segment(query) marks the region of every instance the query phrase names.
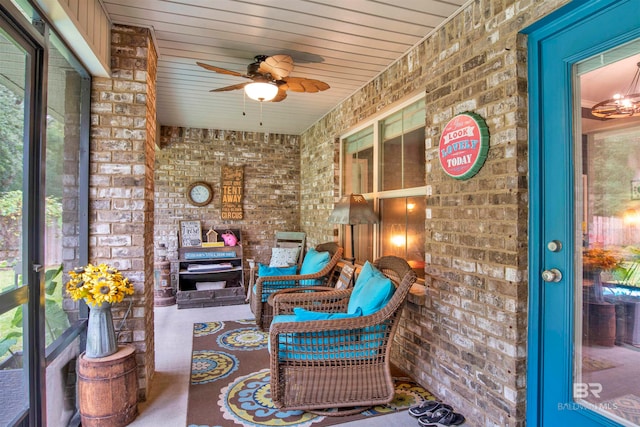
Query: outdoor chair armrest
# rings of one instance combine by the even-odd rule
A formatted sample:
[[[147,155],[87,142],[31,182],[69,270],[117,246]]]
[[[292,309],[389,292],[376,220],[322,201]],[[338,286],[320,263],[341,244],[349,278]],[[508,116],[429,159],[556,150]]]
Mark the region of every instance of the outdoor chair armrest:
[[[274,299],[278,296],[286,294],[304,292],[306,293],[311,292],[323,292],[332,291],[336,290],[332,287],[324,286],[301,286],[299,287],[282,289],[275,292],[271,294],[268,298],[268,303],[273,306],[274,304]]]
[[[274,315],[285,314],[292,314],[294,308],[298,307],[313,311],[322,312],[346,312],[349,300],[352,290],[350,289],[337,291],[333,288],[321,287],[307,287],[294,289],[290,292],[277,293],[273,295],[269,302],[273,307]]]

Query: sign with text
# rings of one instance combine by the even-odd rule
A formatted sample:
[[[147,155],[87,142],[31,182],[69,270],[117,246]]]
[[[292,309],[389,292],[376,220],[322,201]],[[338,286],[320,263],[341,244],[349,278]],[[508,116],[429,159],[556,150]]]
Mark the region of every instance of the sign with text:
[[[458,115],[451,119],[443,129],[439,144],[439,157],[442,168],[448,175],[456,179],[465,180],[475,175],[481,168],[487,156],[489,145],[489,134],[487,125],[482,117],[476,114],[467,112]]]
[[[197,247],[201,246],[202,241],[202,237],[201,222],[196,220],[192,221],[180,221],[180,243],[181,247]]]
[[[221,186],[222,190],[221,199],[221,220],[236,220],[243,219],[243,183],[244,175],[242,166],[222,166],[221,175]]]

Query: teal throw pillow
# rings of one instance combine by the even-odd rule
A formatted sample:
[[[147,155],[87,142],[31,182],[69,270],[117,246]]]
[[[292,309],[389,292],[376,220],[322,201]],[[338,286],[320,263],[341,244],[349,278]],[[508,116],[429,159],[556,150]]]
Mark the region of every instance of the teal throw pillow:
[[[300,271],[300,275],[309,274],[314,274],[322,270],[329,262],[331,257],[329,252],[319,252],[313,248],[309,249],[304,258]]]
[[[304,308],[296,307],[294,309],[295,321],[308,321],[321,320],[344,319],[353,318],[362,316],[362,310],[359,306],[354,313],[338,313],[316,312],[305,309]]]
[[[386,305],[393,295],[395,287],[389,278],[388,278],[367,261],[363,267],[357,279],[348,304],[347,313],[356,313],[358,308],[360,308],[364,316],[375,313]]]
[[[258,268],[258,277],[276,276],[295,275],[297,270],[297,266],[295,265],[288,267],[272,267],[259,263]]]

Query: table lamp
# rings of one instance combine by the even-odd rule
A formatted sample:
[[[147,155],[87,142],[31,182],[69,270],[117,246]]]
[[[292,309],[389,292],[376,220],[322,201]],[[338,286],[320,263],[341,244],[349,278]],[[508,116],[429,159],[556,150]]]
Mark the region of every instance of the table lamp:
[[[335,205],[333,211],[327,220],[331,223],[350,225],[351,237],[351,258],[346,258],[351,260],[352,264],[355,264],[354,226],[358,224],[367,224],[378,223],[378,217],[372,210],[364,197],[358,194],[351,194],[342,197],[340,201]]]

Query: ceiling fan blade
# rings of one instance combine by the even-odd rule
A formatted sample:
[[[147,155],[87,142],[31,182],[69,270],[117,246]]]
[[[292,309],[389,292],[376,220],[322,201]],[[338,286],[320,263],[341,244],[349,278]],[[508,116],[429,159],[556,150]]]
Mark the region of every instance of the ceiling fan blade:
[[[238,72],[233,71],[218,67],[203,63],[199,62],[196,62],[197,65],[210,71],[213,71],[217,73],[229,75],[243,77],[247,77],[242,74]]]
[[[330,88],[328,84],[319,80],[297,77],[288,77],[283,79],[286,83],[286,88],[282,87],[286,90],[290,90],[296,92],[308,92],[313,93],[326,90]]]
[[[279,54],[281,55],[275,55],[268,57],[260,63],[259,72],[264,74],[268,73],[272,75],[276,80],[281,80],[286,77],[290,74],[294,67],[293,60],[289,55]]]
[[[211,92],[219,92],[230,91],[244,88],[249,82],[245,83],[242,83],[228,86],[216,89],[213,89],[209,91]]]
[[[286,90],[281,89],[280,86],[277,95],[269,102],[279,102],[285,99],[287,96]]]

